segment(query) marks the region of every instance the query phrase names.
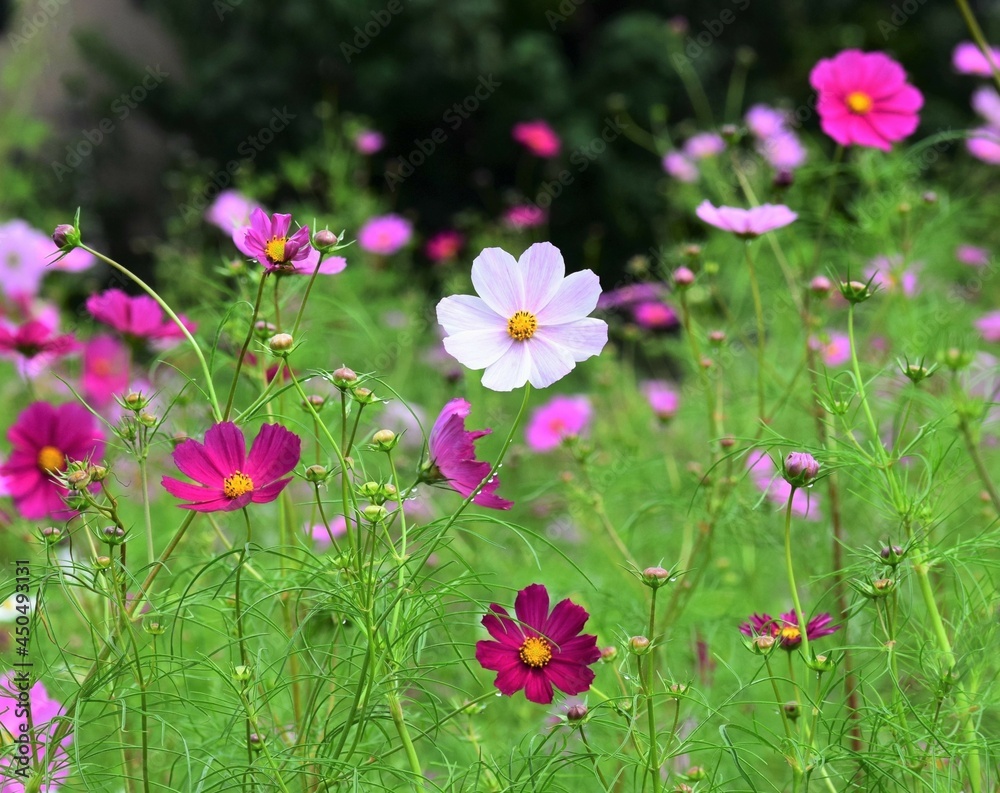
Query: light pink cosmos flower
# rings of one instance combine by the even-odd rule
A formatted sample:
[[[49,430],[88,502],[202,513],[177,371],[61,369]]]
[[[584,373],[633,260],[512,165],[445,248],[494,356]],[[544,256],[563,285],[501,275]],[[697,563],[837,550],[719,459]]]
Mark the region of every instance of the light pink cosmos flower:
[[[770,231],[784,227],[795,221],[798,216],[786,206],[766,204],[750,209],[745,209],[723,206],[717,208],[706,199],[696,209],[697,216],[706,223],[746,239],[754,238]]]
[[[217,227],[228,234],[232,234],[238,229],[250,227],[252,211],[261,208],[259,204],[236,190],[229,189],[221,192],[206,211],[204,217],[207,222]]]
[[[320,252],[311,246],[309,227],[303,226],[289,236],[292,215],[275,213],[269,218],[263,209],[256,208],[251,211],[250,225],[237,228],[233,233],[233,242],[243,254],[256,260],[270,272],[286,273],[301,270],[311,273],[319,260]]]
[[[34,296],[38,293],[48,262],[41,250],[45,242],[54,251],[54,244],[46,235],[30,226],[25,220],[16,219],[0,225],[0,285],[7,296],[13,298]]]
[[[980,127],[970,131],[970,136],[966,140],[967,151],[978,159],[989,164],[996,165],[1000,164],[1000,128],[992,127]]]
[[[552,158],[557,156],[561,149],[561,139],[546,121],[539,119],[515,124],[512,130],[512,138],[523,145],[536,156],[544,158]]]
[[[667,381],[659,380],[652,380],[642,383],[642,390],[649,404],[660,421],[665,422],[673,418],[679,407],[680,397],[675,387]]]
[[[401,216],[393,214],[370,218],[360,229],[358,233],[358,245],[365,251],[382,256],[388,256],[396,253],[408,243],[412,235],[412,224]]]
[[[331,536],[336,540],[345,535],[347,531],[347,522],[343,515],[338,514],[331,518],[328,531],[327,526],[321,523],[317,524],[311,526],[307,524],[304,528],[306,535],[311,538],[317,550],[323,551],[327,549],[332,545]]]
[[[994,88],[987,86],[983,86],[976,90],[973,95],[971,102],[973,109],[985,119],[990,127],[995,128],[1000,128],[1000,96]]]
[[[700,174],[697,166],[687,157],[683,153],[676,151],[671,151],[664,156],[662,160],[662,166],[665,172],[673,178],[684,183],[693,183],[698,181]]]
[[[8,431],[8,439],[12,450],[7,460],[0,468],[0,475],[5,476],[16,510],[27,520],[38,520],[50,517],[59,520],[68,519],[77,513],[66,507],[62,498],[69,492],[53,479],[53,475],[65,472],[69,461],[99,460],[104,450],[103,432],[91,413],[79,404],[72,403],[55,406],[45,402],[35,402],[23,410]]]
[[[807,152],[798,137],[792,131],[784,131],[761,140],[757,144],[756,149],[775,170],[787,172],[792,171],[804,164],[807,158]]]
[[[476,459],[474,444],[476,440],[491,433],[491,429],[468,432],[465,428],[465,420],[471,411],[471,406],[465,399],[455,398],[447,403],[436,420],[428,440],[429,460],[423,467],[422,480],[430,483],[443,482],[464,497],[471,495],[489,474],[492,468],[490,463]],[[472,503],[495,509],[510,509],[514,503],[495,495],[500,483],[499,476],[494,476],[475,496]]]
[[[961,263],[971,266],[979,267],[988,265],[990,260],[990,251],[985,248],[966,244],[958,246],[955,251],[955,258]]]
[[[300,460],[301,438],[278,424],[266,424],[262,426],[247,455],[244,433],[231,421],[214,424],[206,433],[204,444],[189,438],[177,446],[173,453],[173,459],[179,470],[198,484],[193,484],[170,477],[162,477],[162,485],[171,495],[189,502],[177,506],[199,512],[230,511],[240,509],[252,503],[266,503],[276,500],[292,477],[282,478],[294,469]]]
[[[1000,49],[991,46],[989,50],[989,61],[976,43],[966,41],[959,43],[953,51],[952,63],[955,70],[959,73],[984,77],[992,77],[994,66],[1000,66]]]
[[[28,765],[21,765],[15,754],[5,752],[0,761],[0,768],[4,769],[4,779],[0,781],[0,793],[25,793],[27,780],[36,778],[41,784],[31,789],[44,793],[56,793],[65,782],[69,774],[68,750],[72,742],[72,734],[67,734],[53,750],[51,745],[57,726],[56,718],[60,715],[63,706],[50,696],[40,679],[28,689],[22,690],[24,671],[5,673],[0,687],[0,724],[6,740],[15,740],[23,733],[25,695],[30,709],[35,741],[33,746],[26,743]],[[26,777],[14,776],[20,772],[27,772]]]
[[[557,396],[545,404],[535,409],[532,413],[526,429],[526,442],[533,451],[540,452],[550,451],[561,445],[565,439],[580,436],[587,430],[592,416],[592,408],[589,398],[583,394],[574,396]]]
[[[725,151],[726,145],[724,140],[720,135],[710,132],[702,132],[692,136],[683,144],[683,153],[691,160],[695,161],[716,156]]]
[[[763,451],[753,450],[746,459],[747,469],[756,486],[766,497],[780,508],[784,508],[791,493],[792,497],[792,513],[811,521],[821,520],[821,516],[818,506],[818,498],[811,490],[796,488],[793,494],[791,485],[783,479],[769,456]]]
[[[921,263],[915,262],[905,269],[902,269],[903,259],[901,255],[895,254],[890,256],[878,256],[872,259],[864,272],[866,282],[869,278],[872,284],[889,292],[902,292],[905,296],[910,297],[916,293],[918,286],[918,279],[917,272]]]
[[[425,254],[432,262],[439,263],[452,260],[458,255],[465,243],[465,236],[457,230],[444,230],[434,235],[426,241],[424,250]]]
[[[175,341],[184,337],[182,331],[172,320],[167,317],[157,302],[147,295],[130,296],[121,290],[112,288],[102,293],[91,295],[86,302],[87,311],[97,320],[108,325],[128,337],[156,341],[171,340]],[[196,331],[196,325],[188,320],[182,314],[178,317],[190,333]]]
[[[988,342],[1000,342],[1000,311],[995,311],[985,314],[974,322],[975,326],[980,333],[983,339]]]
[[[750,107],[745,114],[745,120],[750,131],[757,138],[766,139],[783,132],[787,129],[788,117],[787,112],[762,104],[757,104]]]
[[[517,260],[500,248],[487,248],[473,261],[472,282],[479,296],[452,296],[442,299],[437,306],[437,319],[449,335],[443,340],[446,350],[462,364],[472,369],[485,369],[482,384],[493,390],[508,391],[528,383],[543,389],[565,376],[580,362],[600,353],[607,341],[608,326],[603,320],[587,317],[596,306],[601,290],[599,279],[592,271],[586,270],[566,276],[562,254],[550,242],[532,244]]]
[[[814,337],[810,339],[810,347],[820,353],[825,365],[831,368],[841,366],[850,360],[850,343],[848,335],[835,331],[831,331],[822,338]]]
[[[819,95],[817,105],[822,130],[840,145],[856,145],[889,151],[893,142],[901,140],[913,133],[919,122],[918,112],[924,103],[919,90],[907,83],[904,70],[898,63],[881,52],[865,53],[858,50],[845,50],[831,59],[823,59],[812,70],[809,81]]]
[[[98,408],[106,407],[114,401],[114,396],[123,394],[129,386],[130,376],[130,356],[128,348],[110,335],[99,335],[87,342],[84,349],[83,358],[82,389],[86,398]]]
[[[547,211],[539,207],[528,204],[512,206],[505,213],[503,217],[504,225],[519,230],[538,227],[544,225],[548,219]]]
[[[385,146],[385,138],[383,134],[377,131],[365,129],[358,132],[354,139],[354,144],[357,151],[364,155],[369,156],[378,152]]]

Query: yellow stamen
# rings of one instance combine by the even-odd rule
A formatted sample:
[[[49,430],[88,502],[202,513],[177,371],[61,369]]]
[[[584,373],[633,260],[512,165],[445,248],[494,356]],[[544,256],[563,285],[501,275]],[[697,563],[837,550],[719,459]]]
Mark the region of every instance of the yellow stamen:
[[[873,104],[873,100],[871,96],[864,92],[857,91],[849,94],[846,98],[846,102],[849,108],[853,113],[861,115],[867,114],[872,108]]]
[[[254,490],[254,485],[252,480],[246,475],[239,471],[237,471],[229,477],[225,478],[223,488],[225,496],[230,499],[234,499],[239,497]]]
[[[801,632],[798,627],[792,626],[786,626],[781,628],[779,635],[782,640],[786,643],[795,643],[801,641]]]
[[[285,257],[285,246],[287,241],[287,237],[273,237],[265,244],[265,254],[269,261],[275,264],[282,264],[286,262]]]
[[[528,666],[534,668],[541,668],[546,666],[552,659],[552,647],[544,638],[532,636],[525,639],[519,650],[519,656],[521,661]]]
[[[57,448],[53,446],[44,446],[39,450],[37,458],[37,464],[40,469],[48,473],[56,473],[64,470],[66,466],[66,460],[64,454]]]
[[[508,321],[508,334],[514,339],[518,341],[524,341],[531,338],[537,329],[538,325],[536,317],[532,314],[526,311],[517,311]]]

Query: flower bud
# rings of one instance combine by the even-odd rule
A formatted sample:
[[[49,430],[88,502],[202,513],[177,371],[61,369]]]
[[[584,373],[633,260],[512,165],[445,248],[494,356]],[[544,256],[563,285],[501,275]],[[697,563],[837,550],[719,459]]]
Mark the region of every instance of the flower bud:
[[[725,331],[719,330],[715,330],[709,333],[708,338],[709,342],[714,346],[720,346],[726,341],[726,335]]]
[[[943,364],[953,371],[959,371],[967,367],[972,361],[974,357],[973,353],[952,347],[940,354],[939,358]]]
[[[374,504],[370,504],[364,508],[363,513],[366,519],[373,523],[379,522],[384,520],[388,514],[388,510],[383,506]]]
[[[754,654],[761,655],[767,655],[773,650],[777,643],[775,637],[767,634],[762,634],[755,637],[750,641],[748,646]]]
[[[70,224],[59,224],[55,228],[51,236],[52,240],[60,251],[67,252],[79,246],[81,242],[81,237],[80,233],[76,227]]]
[[[734,124],[723,124],[719,130],[719,134],[727,143],[732,144],[738,142],[742,135],[742,130]]]
[[[154,636],[161,635],[165,632],[165,627],[159,618],[154,617],[144,621],[143,628],[149,634]]]
[[[97,464],[88,466],[87,470],[92,482],[100,482],[107,478],[109,471],[105,466],[95,465]]]
[[[100,539],[110,545],[118,545],[124,542],[126,537],[125,531],[121,528],[117,526],[107,526],[101,532]]]
[[[41,534],[42,538],[47,544],[52,545],[56,544],[62,537],[63,535],[62,529],[52,526],[41,529]]]
[[[810,454],[802,452],[791,452],[785,460],[783,476],[788,483],[794,487],[802,487],[807,486],[815,480],[820,468],[819,464]]]
[[[681,289],[685,289],[691,286],[695,280],[695,274],[688,268],[682,266],[673,271],[672,278],[673,282],[676,288]]]
[[[912,205],[908,202],[903,201],[898,205],[897,210],[900,215],[905,215],[909,214],[912,210]]]
[[[294,339],[290,334],[284,333],[280,333],[271,337],[268,342],[268,346],[271,351],[275,353],[286,353],[291,350],[294,345]]]
[[[91,482],[91,476],[87,470],[75,470],[68,473],[65,478],[66,484],[69,489],[79,491],[85,489]]]
[[[124,405],[130,409],[140,410],[146,407],[147,402],[141,393],[133,392],[129,392],[124,398]]]
[[[567,711],[566,717],[569,722],[578,722],[584,719],[588,712],[588,707],[584,704],[578,703],[570,706]]]
[[[642,582],[647,586],[655,590],[670,582],[671,573],[667,570],[661,567],[650,567],[643,570],[641,576]]]
[[[618,653],[617,647],[613,646],[606,646],[600,650],[600,659],[602,662],[609,663],[613,662],[616,658]]]
[[[933,191],[927,191],[922,194],[921,198],[924,203],[928,205],[935,205],[938,201],[938,195]]]
[[[809,287],[810,292],[815,296],[819,298],[827,298],[832,291],[834,287],[832,282],[826,276],[818,275],[813,278],[810,282]]]
[[[326,405],[326,397],[318,394],[313,394],[311,395],[307,395],[306,399],[302,403],[303,408],[307,410],[311,409],[318,412]]]
[[[896,583],[894,579],[886,578],[881,578],[872,582],[872,586],[874,590],[885,595],[889,594],[895,587]]]
[[[235,682],[245,683],[250,681],[253,676],[253,671],[251,666],[247,665],[236,665],[233,670],[232,677]]]
[[[358,377],[356,373],[348,367],[344,366],[337,369],[332,373],[332,383],[339,388],[344,389],[351,387],[356,384]]]
[[[881,560],[888,565],[894,567],[902,562],[906,555],[906,550],[898,545],[892,545],[881,548],[880,555]]]
[[[797,720],[801,714],[801,710],[798,702],[793,700],[784,703],[782,707],[787,718],[793,721]]]
[[[836,662],[829,656],[822,654],[816,656],[806,664],[813,670],[819,673],[826,673],[834,670],[836,666]]]
[[[669,685],[668,689],[675,699],[686,694],[688,687],[686,684],[680,683],[673,683]]]
[[[369,499],[377,497],[381,490],[381,486],[378,482],[368,481],[359,486],[358,491],[361,496]]]
[[[158,418],[154,414],[147,412],[143,412],[138,415],[137,420],[144,426],[148,428],[152,428],[156,426],[158,422]]]
[[[866,301],[874,294],[875,290],[871,288],[870,282],[853,281],[842,281],[839,285],[839,289],[843,297],[849,302],[853,304],[861,303]]]
[[[106,570],[111,567],[112,562],[111,558],[106,555],[102,555],[95,558],[94,563],[95,567],[100,571]]]
[[[685,772],[685,776],[688,780],[697,782],[705,780],[707,777],[707,772],[703,767],[697,766],[692,766]]]
[[[262,339],[270,337],[277,331],[277,327],[272,323],[262,320],[258,320],[254,326],[254,331],[257,336]]]
[[[323,251],[327,249],[335,247],[339,242],[337,235],[327,229],[321,229],[316,232],[313,239],[313,246],[318,250]]]
[[[773,186],[778,189],[786,189],[790,187],[794,184],[794,175],[793,171],[786,169],[781,169],[776,172],[772,182]]]
[[[398,444],[399,440],[394,432],[388,429],[381,429],[374,434],[372,440],[374,444],[380,451],[387,452],[391,451]]]
[[[357,387],[352,390],[352,394],[356,401],[363,405],[371,404],[378,401],[378,399],[369,388],[361,387]]]
[[[632,653],[638,656],[646,654],[651,648],[651,642],[647,637],[640,635],[630,637],[629,644],[629,648]]]
[[[306,480],[312,483],[319,483],[325,481],[328,476],[328,471],[326,467],[321,465],[316,464],[306,468],[304,473]]]
[[[263,736],[255,732],[248,735],[248,743],[250,748],[254,751],[261,751],[264,747],[265,740]]]

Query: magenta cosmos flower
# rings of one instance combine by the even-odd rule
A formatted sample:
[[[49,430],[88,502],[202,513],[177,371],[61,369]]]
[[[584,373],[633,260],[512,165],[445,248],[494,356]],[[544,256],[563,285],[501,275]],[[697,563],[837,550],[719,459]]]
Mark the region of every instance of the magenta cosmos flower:
[[[408,243],[412,235],[412,224],[401,216],[393,214],[370,218],[360,229],[358,233],[358,245],[365,251],[382,256],[388,256],[396,253]]]
[[[456,398],[447,403],[435,421],[428,440],[429,462],[425,464],[421,477],[428,482],[445,482],[458,493],[466,498],[474,492],[493,469],[490,463],[476,460],[474,442],[479,438],[490,434],[493,430],[466,431],[464,422],[471,410],[470,404],[464,399]],[[475,504],[496,509],[510,509],[514,503],[496,495],[495,492],[500,483],[499,476],[495,476],[485,484],[473,500]]]
[[[465,243],[465,236],[456,230],[445,230],[434,235],[426,241],[424,250],[425,254],[432,262],[439,263],[452,260],[456,257]]]
[[[262,208],[254,208],[250,216],[250,225],[237,228],[233,233],[233,242],[243,254],[256,260],[270,272],[289,273],[300,269],[311,273],[319,260],[319,252],[311,246],[309,227],[303,226],[289,236],[292,215],[275,213],[269,218]]]
[[[746,209],[723,206],[717,208],[705,199],[696,209],[696,214],[700,219],[709,224],[745,239],[751,239],[771,231],[787,226],[796,220],[798,216],[786,206],[766,204],[750,209]]]
[[[146,295],[130,296],[121,290],[113,288],[89,297],[86,302],[87,311],[97,320],[113,328],[129,338],[154,341],[183,339],[182,330],[168,317],[154,299]],[[179,317],[190,333],[197,328],[181,314]]]
[[[558,396],[534,410],[526,428],[526,442],[533,451],[544,452],[557,448],[565,439],[582,435],[587,429],[592,416],[592,408],[589,398],[583,394],[574,396]]]
[[[774,620],[769,614],[752,614],[748,621],[740,625],[740,632],[749,637],[767,635],[777,639],[781,648],[792,651],[802,643],[802,632],[796,613],[793,609]],[[809,621],[806,627],[807,638],[811,641],[835,633],[841,626],[831,626],[832,618],[828,612],[815,617]]]
[[[527,700],[540,704],[550,704],[553,698],[553,685],[570,696],[588,691],[596,675],[589,667],[601,658],[596,635],[580,634],[589,616],[585,609],[567,599],[561,600],[549,613],[549,596],[544,585],[533,584],[518,592],[515,602],[515,620],[502,606],[491,604],[489,613],[483,617],[482,623],[495,641],[481,640],[476,644],[476,658],[485,669],[498,672],[494,684],[503,695],[510,696],[523,688]]]
[[[548,214],[546,210],[530,204],[524,204],[511,207],[503,215],[503,222],[507,227],[519,230],[538,227],[544,225],[548,219]]]
[[[992,77],[994,68],[1000,67],[1000,49],[989,47],[989,60],[976,43],[966,41],[959,43],[953,52],[952,62],[955,70],[959,73],[984,77]]]
[[[80,346],[72,334],[60,334],[46,323],[38,320],[31,320],[20,326],[0,326],[0,355],[13,358],[23,364],[36,359],[50,362],[78,350]]]
[[[115,395],[123,395],[128,387],[130,379],[130,356],[128,348],[121,342],[109,335],[99,335],[87,342],[83,354],[82,388],[87,399],[93,404],[100,408],[110,405]]]
[[[204,445],[192,439],[184,441],[173,451],[173,459],[179,470],[198,484],[193,484],[163,476],[162,485],[172,495],[190,502],[178,506],[200,512],[231,511],[242,508],[251,503],[267,503],[276,499],[292,477],[282,478],[293,469],[299,461],[301,442],[299,437],[278,424],[266,424],[261,427],[248,455],[243,432],[232,421],[216,424],[206,432]]]
[[[384,147],[385,143],[385,138],[383,134],[375,130],[363,129],[356,134],[354,140],[354,144],[357,151],[364,155],[371,155],[376,153]]]
[[[561,141],[559,137],[547,122],[539,119],[515,124],[512,130],[512,136],[514,140],[520,143],[537,156],[544,158],[551,158],[557,156],[561,149]]]
[[[6,737],[10,740],[22,735],[25,722],[22,706],[26,695],[30,708],[35,741],[33,747],[26,744],[28,765],[18,762],[14,753],[5,753],[0,760],[0,767],[6,770],[0,783],[0,793],[25,793],[29,780],[41,782],[38,786],[29,788],[44,793],[55,793],[66,780],[69,773],[67,752],[72,742],[72,736],[67,734],[53,752],[51,745],[57,726],[55,720],[60,714],[62,704],[50,697],[42,681],[38,681],[28,688],[22,672],[11,671],[6,674],[0,687],[0,724]],[[27,771],[27,777],[18,775]]]
[[[81,405],[73,403],[55,406],[45,402],[35,402],[25,409],[7,432],[12,449],[7,461],[0,468],[0,474],[5,478],[16,509],[25,519],[34,520],[52,517],[58,520],[70,519],[76,512],[67,508],[62,499],[69,492],[52,477],[66,470],[68,462],[100,458],[104,449],[103,434],[93,415]]]
[[[919,122],[918,112],[924,103],[919,90],[907,83],[904,70],[898,63],[881,52],[865,53],[858,50],[845,50],[831,59],[823,59],[812,69],[809,82],[818,93],[817,109],[823,131],[841,145],[856,145],[889,151],[893,142],[903,139],[915,130]]]
[[[437,319],[449,335],[443,340],[446,350],[462,364],[472,369],[485,369],[481,382],[488,388],[506,392],[530,382],[535,387],[544,388],[566,375],[580,362],[600,353],[607,341],[608,326],[603,320],[587,317],[595,308],[601,292],[599,279],[591,270],[585,270],[566,276],[562,254],[550,242],[532,244],[517,260],[500,248],[487,248],[475,259],[472,269],[472,283],[479,296],[449,296],[437,305]]]
[[[652,380],[643,383],[642,390],[650,406],[660,421],[666,422],[673,418],[679,407],[680,398],[678,392],[670,383],[660,380]]]
[[[971,266],[980,267],[988,265],[990,261],[990,251],[985,248],[968,244],[958,245],[955,251],[955,258],[961,263]]]

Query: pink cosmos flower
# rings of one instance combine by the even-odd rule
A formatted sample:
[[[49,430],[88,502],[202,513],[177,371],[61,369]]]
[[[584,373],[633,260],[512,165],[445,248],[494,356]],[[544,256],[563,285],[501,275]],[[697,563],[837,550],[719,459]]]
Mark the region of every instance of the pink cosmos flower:
[[[22,411],[6,435],[12,447],[8,460],[0,467],[0,475],[5,476],[16,510],[27,520],[38,520],[50,517],[65,521],[77,513],[65,507],[63,500],[68,491],[53,479],[53,475],[66,471],[68,462],[100,459],[104,449],[103,434],[99,425],[91,413],[79,404],[72,403],[55,406],[45,402],[35,402]]]
[[[782,508],[786,505],[790,493],[792,496],[792,513],[808,520],[818,521],[821,517],[818,507],[818,497],[809,490],[797,487],[792,494],[792,486],[782,478],[768,455],[762,451],[754,450],[746,458],[746,466],[757,488],[764,493],[768,499]]]
[[[756,138],[767,139],[787,130],[788,114],[784,111],[762,104],[750,106],[745,115],[745,120],[750,131]]]
[[[130,356],[128,348],[110,335],[100,335],[90,340],[85,346],[83,356],[82,389],[87,399],[99,408],[103,408],[113,402],[114,396],[123,394],[128,387],[130,378],[129,368]]]
[[[642,390],[647,400],[659,420],[666,422],[673,418],[679,407],[679,395],[675,388],[667,381],[657,380],[643,382]]]
[[[850,344],[849,337],[845,334],[834,331],[826,334],[823,339],[812,337],[810,341],[810,347],[820,352],[826,366],[831,367],[841,366],[850,360]]]
[[[362,154],[368,156],[376,153],[384,147],[385,143],[385,138],[383,134],[377,131],[365,129],[358,132],[354,139],[354,144],[357,151]]]
[[[548,219],[548,214],[546,210],[536,206],[526,204],[513,206],[504,213],[503,220],[504,224],[511,228],[519,230],[538,227],[544,225]]]
[[[478,488],[492,468],[490,463],[476,460],[474,442],[479,438],[490,434],[493,430],[466,431],[464,422],[471,410],[471,405],[465,399],[455,398],[447,403],[436,420],[428,439],[429,461],[424,465],[423,480],[429,482],[445,482],[454,490],[466,498]],[[496,495],[495,492],[499,485],[499,476],[495,476],[484,485],[473,500],[475,504],[496,509],[510,509],[514,503]]]
[[[544,585],[533,584],[518,592],[515,602],[515,619],[501,606],[493,603],[481,622],[494,639],[476,642],[476,657],[483,668],[498,672],[494,684],[503,695],[510,696],[523,688],[528,701],[548,705],[553,700],[553,685],[570,696],[588,691],[596,675],[590,667],[602,657],[594,635],[580,633],[589,617],[585,609],[567,599],[561,601],[549,612],[549,596]]]
[[[304,528],[307,535],[311,537],[316,548],[321,551],[325,550],[331,546],[331,534],[335,541],[345,535],[347,530],[347,522],[343,515],[334,515],[330,521],[329,529],[322,523],[311,526],[307,524]]]
[[[912,296],[916,293],[918,285],[918,279],[916,271],[922,263],[912,263],[907,269],[902,269],[903,259],[901,255],[895,254],[890,256],[878,256],[872,259],[864,272],[866,281],[870,278],[872,284],[877,286],[881,289],[892,292],[901,292],[908,297]]]
[[[985,314],[974,322],[975,326],[980,333],[983,339],[988,342],[1000,342],[1000,311],[996,311]]]
[[[970,136],[966,140],[967,151],[978,159],[989,164],[996,165],[1000,164],[1000,128],[994,127],[981,127],[970,131]]]
[[[972,42],[960,42],[953,52],[952,64],[955,70],[962,74],[990,77],[993,75],[993,67],[1000,65],[1000,49],[990,47],[988,60],[979,46]]]
[[[432,262],[439,263],[452,260],[457,256],[465,243],[465,236],[456,230],[446,230],[438,233],[427,240],[424,250],[425,254]]]
[[[683,144],[683,153],[691,160],[695,161],[716,156],[725,151],[726,145],[724,140],[720,135],[710,132],[702,132],[692,136]]]
[[[561,140],[552,128],[546,121],[539,119],[515,124],[512,130],[512,138],[523,145],[532,153],[539,157],[550,158],[557,156],[561,149]]]
[[[993,128],[1000,128],[1000,96],[994,88],[986,86],[983,86],[976,90],[973,95],[971,102],[973,109],[987,121],[989,126]]]
[[[0,323],[0,356],[11,358],[23,364],[33,361],[40,361],[46,366],[59,358],[75,352],[80,346],[72,334],[58,334],[55,328],[40,320],[31,320],[20,326],[7,326]]]
[[[907,83],[904,70],[898,63],[881,52],[865,53],[858,50],[845,50],[831,59],[823,59],[812,70],[809,81],[819,95],[817,105],[822,130],[840,145],[857,145],[890,151],[892,143],[911,135],[919,123],[918,113],[924,102],[919,90]]]
[[[776,638],[781,649],[792,651],[802,643],[802,630],[796,613],[793,609],[776,619],[767,614],[752,614],[748,621],[740,625],[740,632],[749,637],[767,635]],[[827,612],[816,616],[807,623],[806,630],[807,638],[812,641],[836,632],[841,626],[831,626],[832,618]]]
[[[47,248],[56,251],[54,243],[45,235],[23,220],[16,219],[0,225],[0,286],[8,297],[33,297],[38,293],[42,280],[46,273],[46,267],[50,260],[46,259]]]
[[[723,230],[731,232],[744,239],[751,239],[773,230],[781,228],[795,221],[798,216],[786,206],[766,204],[750,209],[745,209],[723,206],[717,208],[706,199],[696,209],[697,216],[703,221]]]
[[[28,765],[21,765],[15,753],[5,753],[0,762],[0,768],[4,769],[4,779],[0,781],[0,793],[24,793],[27,780],[39,776],[40,785],[32,788],[40,793],[55,793],[65,782],[69,774],[68,750],[72,742],[72,734],[67,734],[53,751],[51,745],[57,726],[55,720],[61,713],[62,705],[50,697],[43,683],[39,679],[28,689],[24,672],[10,671],[4,675],[0,688],[0,724],[7,740],[15,740],[24,733],[22,727],[26,724],[23,708],[25,695],[30,709],[35,741],[34,745],[26,744]],[[14,776],[27,771],[26,776]]]
[[[677,151],[671,151],[664,156],[662,160],[662,166],[664,171],[673,178],[681,182],[688,183],[693,183],[698,181],[700,174],[697,166],[686,156],[682,153]]]
[[[972,245],[964,244],[957,247],[955,251],[955,258],[961,263],[971,266],[979,267],[988,265],[990,260],[990,253],[988,249]]]
[[[393,255],[408,243],[412,235],[412,224],[401,216],[392,214],[370,218],[361,228],[358,233],[358,245],[365,251],[382,256]]]
[[[677,315],[672,307],[660,301],[645,301],[635,305],[632,309],[633,318],[637,325],[648,330],[664,330],[676,327],[679,323]]]
[[[639,304],[659,300],[666,295],[668,291],[662,284],[650,282],[636,282],[602,293],[598,301],[597,308],[601,310],[618,309],[633,309]]]
[[[244,433],[232,422],[217,423],[206,432],[204,445],[190,438],[179,444],[173,453],[173,459],[179,470],[198,484],[193,484],[169,477],[163,477],[162,485],[171,495],[189,502],[177,506],[199,512],[230,511],[243,508],[251,503],[267,503],[275,500],[292,478],[282,478],[299,463],[301,443],[300,437],[277,424],[263,424],[247,455]]]
[[[549,451],[558,447],[568,438],[577,437],[585,433],[591,420],[592,410],[589,398],[583,394],[575,396],[557,396],[544,405],[540,406],[533,411],[526,429],[526,442],[533,451],[540,452]]]
[[[237,228],[233,233],[233,242],[243,254],[256,260],[270,272],[292,272],[298,270],[313,272],[319,259],[319,252],[311,246],[309,227],[303,226],[290,236],[291,215],[274,213],[270,219],[262,209],[256,208],[251,211],[250,225]]]
[[[175,340],[183,338],[183,334],[174,322],[167,317],[157,302],[147,295],[130,296],[121,290],[113,288],[91,296],[85,301],[88,312],[97,320],[110,326],[124,335],[131,338],[157,341],[162,340]],[[178,316],[190,332],[196,331],[196,325],[187,320],[182,314]]]
[[[252,211],[260,208],[259,204],[236,190],[229,189],[221,192],[206,211],[204,217],[207,222],[217,227],[228,234],[234,233],[237,229],[250,227]]]
[[[785,172],[792,171],[804,164],[807,158],[806,150],[794,132],[784,131],[757,142],[757,150],[774,169]]]
[[[485,369],[482,382],[488,389],[508,391],[530,382],[535,387],[544,388],[565,376],[580,362],[600,353],[607,341],[607,323],[587,316],[596,306],[601,290],[599,280],[592,271],[586,270],[566,276],[562,254],[550,242],[532,244],[517,260],[500,248],[487,248],[473,261],[472,282],[479,296],[449,296],[440,301],[437,307],[437,319],[449,335],[443,340],[446,350],[462,364],[472,369]]]

